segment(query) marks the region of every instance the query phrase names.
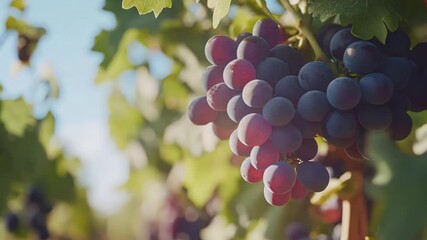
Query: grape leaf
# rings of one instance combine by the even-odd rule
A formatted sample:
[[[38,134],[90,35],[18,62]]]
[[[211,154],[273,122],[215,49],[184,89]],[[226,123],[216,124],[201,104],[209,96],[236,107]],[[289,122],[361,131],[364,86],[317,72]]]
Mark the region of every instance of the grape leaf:
[[[368,154],[376,168],[377,172],[372,182],[374,185],[371,190],[377,198],[378,206],[382,211],[379,220],[379,231],[381,239],[393,240],[408,239],[414,239],[420,233],[427,222],[427,189],[418,186],[422,183],[427,182],[427,154],[419,156],[410,156],[400,151],[394,143],[384,134],[371,135],[367,146]]]
[[[136,7],[140,15],[146,14],[150,12],[154,12],[155,17],[157,18],[164,8],[171,8],[172,6],[172,0],[123,0],[122,3],[122,8],[125,9],[129,9],[133,7]]]
[[[0,121],[2,121],[8,131],[13,134],[17,136],[23,136],[25,131],[26,127],[35,123],[35,121],[32,115],[32,110],[31,106],[27,104],[23,98],[20,98],[16,100],[6,100],[2,102],[0,113]]]
[[[341,24],[345,25],[352,24],[352,33],[359,38],[367,40],[375,37],[384,43],[387,35],[387,29],[394,32],[397,28],[401,17],[391,4],[390,1],[382,0],[309,0],[309,13],[312,13],[314,17],[319,16],[322,22],[333,17],[337,16]]]
[[[230,9],[231,0],[208,0],[208,7],[212,9],[214,9],[213,16],[213,27],[216,28],[219,24],[220,20],[225,17],[228,13]]]

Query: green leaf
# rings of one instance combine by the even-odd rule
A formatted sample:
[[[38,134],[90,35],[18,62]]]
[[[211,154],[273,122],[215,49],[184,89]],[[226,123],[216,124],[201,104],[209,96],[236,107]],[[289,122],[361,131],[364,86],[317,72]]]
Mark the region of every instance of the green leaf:
[[[20,98],[16,100],[7,100],[2,102],[0,113],[0,119],[4,124],[6,129],[11,133],[17,136],[22,136],[24,133],[27,126],[36,123],[32,115],[32,110],[31,106],[27,104],[23,98]]]
[[[377,172],[373,180],[374,188],[370,190],[376,195],[378,205],[382,211],[379,220],[380,225],[378,228],[381,239],[393,240],[408,239],[413,239],[420,233],[427,222],[427,189],[420,186],[427,182],[427,154],[419,156],[409,156],[400,151],[392,141],[384,134],[377,134],[369,137],[367,147],[368,154],[376,168]]]
[[[137,8],[139,14],[142,15],[150,12],[154,12],[156,19],[164,8],[171,8],[172,6],[172,0],[122,0],[122,5],[123,9],[129,9],[133,7]]]
[[[231,0],[208,0],[208,7],[212,9],[213,9],[213,27],[216,28],[219,24],[220,20],[225,17],[228,13],[230,8]]]
[[[130,140],[137,138],[143,122],[143,118],[135,107],[129,104],[126,100],[124,96],[117,91],[113,91],[111,95],[109,101],[110,113],[109,123],[112,137],[114,138],[117,144],[121,148],[125,148]]]
[[[20,11],[26,10],[25,9],[27,5],[26,2],[26,0],[13,0],[10,4],[10,6]]]
[[[359,0],[309,0],[309,13],[312,13],[314,17],[319,16],[321,21],[323,22],[333,17],[338,17],[341,24],[346,25],[352,24],[352,33],[359,38],[367,40],[376,37],[382,42],[384,43],[387,35],[387,29],[394,31],[398,28],[398,24],[401,19],[401,17],[388,0],[367,0],[363,1]]]

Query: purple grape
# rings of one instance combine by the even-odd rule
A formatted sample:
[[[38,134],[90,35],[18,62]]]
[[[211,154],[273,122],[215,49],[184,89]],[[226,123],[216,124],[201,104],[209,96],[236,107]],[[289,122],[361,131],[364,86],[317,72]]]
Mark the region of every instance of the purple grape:
[[[350,138],[356,135],[358,128],[358,124],[356,118],[352,112],[348,112],[340,111],[334,110],[336,111],[333,111],[327,116],[325,126],[326,124],[326,130],[328,134],[329,135],[335,138],[343,139]]]
[[[223,72],[223,78],[228,87],[232,89],[237,91],[241,91],[248,82],[256,78],[256,70],[254,66],[248,61],[244,59],[236,59],[227,64]]]
[[[213,86],[218,83],[224,82],[223,77],[223,75],[224,67],[220,66],[211,65],[203,71],[201,78],[202,87],[203,87],[205,91],[207,91]]]
[[[333,80],[329,85],[326,92],[327,97],[328,101],[331,105],[337,109],[342,110],[349,110],[354,108],[360,102],[361,98],[361,91],[358,82],[350,78],[346,77],[341,77]]]
[[[256,70],[256,78],[267,82],[274,88],[277,82],[282,78],[288,75],[289,75],[289,69],[288,64],[276,58],[272,57],[267,57],[257,65]]]
[[[218,112],[218,114],[216,118],[213,122],[217,127],[224,129],[234,129],[237,127],[237,123],[230,119],[227,113],[225,112]]]
[[[295,155],[303,161],[307,161],[313,159],[317,154],[318,150],[318,146],[316,140],[313,138],[309,138],[307,139],[303,139],[301,146],[295,151]]]
[[[403,89],[407,86],[412,74],[412,67],[410,61],[404,58],[392,57],[388,57],[390,58],[386,58],[384,64],[379,71],[387,76],[392,80],[394,87],[394,89]]]
[[[268,167],[264,172],[263,177],[263,181],[265,188],[268,188],[271,192],[276,193],[285,193],[290,191],[294,185],[296,180],[296,175],[294,167],[290,164],[286,162],[276,162]]]
[[[265,81],[256,79],[249,82],[244,88],[242,92],[243,99],[246,104],[251,107],[256,108],[261,108],[272,98],[273,94],[273,89],[270,84],[269,84]]]
[[[350,27],[346,27],[336,32],[331,39],[330,44],[330,52],[332,56],[341,61],[343,60],[343,56],[346,49],[350,44],[358,40],[351,32],[351,28]]]
[[[296,49],[290,46],[283,44],[281,44],[276,46],[270,50],[270,56],[279,59],[284,62],[288,64],[290,74],[297,75],[304,64],[304,59],[301,53]]]
[[[252,33],[246,32],[242,32],[244,33],[241,33],[237,36],[235,41],[237,45],[238,46],[242,40],[246,38],[247,37],[252,36]]]
[[[218,83],[213,86],[208,90],[207,95],[207,101],[210,107],[215,110],[218,111],[226,111],[227,109],[227,105],[231,98],[237,95],[239,93],[231,89],[224,83]]]
[[[410,53],[410,59],[414,62],[415,62],[417,66],[421,69],[423,69],[427,67],[427,42],[422,42],[424,43],[419,43],[413,47]]]
[[[301,146],[302,142],[302,136],[299,130],[293,125],[289,124],[289,125],[274,128],[271,134],[271,141],[274,146],[282,153],[290,153],[295,151]]]
[[[241,166],[240,169],[241,175],[244,180],[249,183],[255,183],[260,182],[263,178],[263,176],[264,170],[258,170],[251,165],[250,158],[248,157],[243,161]]]
[[[235,41],[227,36],[218,35],[213,37],[208,40],[205,46],[205,55],[208,61],[214,65],[225,66],[231,61],[236,58],[236,52],[237,46]]]
[[[240,141],[244,144],[248,146],[258,146],[264,144],[269,138],[271,134],[272,130],[272,126],[263,118],[261,114],[251,113],[242,118],[238,125],[237,132],[238,130],[238,137]]]
[[[238,46],[237,51],[237,58],[241,59],[245,59],[249,61],[255,66],[256,66],[262,61],[269,55],[269,47],[267,42],[262,38],[258,36],[249,36],[242,40]]]
[[[298,112],[301,117],[308,121],[318,122],[322,121],[331,109],[331,107],[324,92],[315,90],[304,93],[301,97],[298,102],[297,109]]]
[[[317,162],[311,161],[305,161],[298,165],[296,169],[298,179],[305,188],[311,191],[316,192],[320,192],[324,190],[328,186],[329,180],[329,174],[326,168],[321,164]]]
[[[218,113],[209,106],[206,96],[201,96],[193,100],[189,106],[188,115],[190,120],[196,125],[205,125],[215,120],[218,114]]]
[[[280,157],[280,153],[278,150],[271,142],[268,141],[263,144],[262,145],[253,147],[250,154],[251,162],[252,165],[257,169],[261,170],[265,169],[272,164],[273,164],[279,161]]]
[[[357,74],[364,75],[372,72],[382,66],[384,59],[377,47],[373,44],[369,42],[365,41],[356,41],[348,46],[344,54],[343,61],[346,68],[350,71]]]
[[[283,126],[289,123],[293,118],[295,113],[295,109],[292,103],[292,102],[285,98],[281,97],[274,97],[269,100],[264,106],[262,110],[262,114],[265,119],[273,126]]]
[[[250,113],[261,113],[261,109],[257,108],[253,108],[246,105],[243,100],[242,95],[237,95],[230,99],[230,100],[227,105],[227,113],[231,120],[232,120],[237,123],[245,116],[249,114]]]
[[[300,97],[306,92],[300,85],[298,77],[293,75],[289,75],[282,78],[276,83],[274,90],[276,96],[278,96],[283,97],[289,99],[296,107]]]
[[[319,122],[314,122],[306,120],[300,116],[298,112],[297,111],[291,123],[300,130],[301,133],[303,138],[312,138],[317,134],[321,132],[321,123]]]
[[[218,127],[215,123],[212,125],[212,129],[214,134],[218,139],[223,140],[228,140],[231,135],[231,134],[235,129],[233,128],[229,129],[225,129],[219,126]]]
[[[359,123],[366,129],[372,131],[382,131],[387,129],[391,125],[392,119],[392,113],[387,105],[379,105],[363,104],[359,106],[357,111]]]
[[[397,30],[393,32],[389,32],[386,39],[385,48],[386,53],[390,56],[403,57],[407,57],[409,56],[410,48],[410,39],[408,35],[405,31],[401,29],[397,29]]]
[[[281,206],[287,204],[291,198],[291,193],[290,191],[285,193],[275,193],[271,191],[266,187],[265,186],[263,191],[264,193],[264,197],[267,202],[271,205],[276,206]]]
[[[331,58],[332,57],[330,53],[330,44],[331,40],[335,33],[341,29],[342,29],[342,26],[333,23],[329,23],[322,26],[316,35],[316,39],[318,42],[320,46],[327,56]]]
[[[288,240],[301,240],[309,237],[309,230],[301,223],[292,223],[287,225],[286,224],[285,233],[285,239]]]
[[[298,76],[300,84],[306,91],[317,90],[322,91],[326,91],[328,85],[335,77],[332,71],[328,65],[322,62],[318,61],[313,61],[304,65],[301,69]]]
[[[365,102],[379,105],[383,104],[390,100],[393,95],[393,89],[394,91],[393,83],[390,78],[385,75],[381,73],[371,73],[366,75],[359,80],[359,85],[361,90],[362,98]]]
[[[410,116],[407,113],[403,112],[393,112],[392,122],[388,130],[392,139],[396,141],[398,141],[402,140],[406,138],[410,135],[412,128],[412,120]]]
[[[291,198],[294,199],[302,200],[303,199],[307,196],[309,192],[301,183],[297,177],[295,184],[292,189],[291,192]]]
[[[280,30],[277,23],[273,20],[269,18],[265,18],[257,21],[254,26],[252,31],[253,35],[261,37],[265,39],[269,45],[270,49],[271,48],[278,44],[280,39]]]
[[[246,156],[246,157],[250,156],[252,148],[252,147],[247,146],[241,142],[238,138],[238,135],[237,130],[234,130],[230,136],[229,141],[229,145],[232,152],[233,153],[240,156]]]

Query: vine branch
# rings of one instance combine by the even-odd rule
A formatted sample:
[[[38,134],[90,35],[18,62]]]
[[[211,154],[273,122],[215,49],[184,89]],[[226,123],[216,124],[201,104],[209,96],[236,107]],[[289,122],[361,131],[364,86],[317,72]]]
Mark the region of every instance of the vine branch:
[[[319,60],[329,63],[329,60],[319,45],[314,35],[310,29],[304,21],[301,13],[296,11],[292,5],[290,4],[289,0],[280,0],[281,4],[285,7],[285,9],[291,13],[298,23],[297,29],[301,32],[310,44],[316,56],[316,59]]]

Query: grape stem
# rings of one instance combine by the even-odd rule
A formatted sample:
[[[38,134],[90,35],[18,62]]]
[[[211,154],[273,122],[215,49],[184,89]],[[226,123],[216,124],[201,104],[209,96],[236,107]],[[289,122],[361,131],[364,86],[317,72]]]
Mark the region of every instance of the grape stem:
[[[327,63],[331,63],[330,62],[328,58],[320,47],[314,35],[306,23],[304,22],[303,17],[301,13],[296,11],[292,5],[290,4],[289,0],[280,0],[281,4],[284,6],[287,11],[289,11],[298,23],[297,29],[301,32],[302,32],[305,37],[310,44],[316,56],[316,59],[319,60],[323,61]]]

